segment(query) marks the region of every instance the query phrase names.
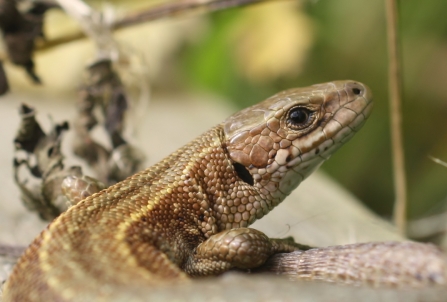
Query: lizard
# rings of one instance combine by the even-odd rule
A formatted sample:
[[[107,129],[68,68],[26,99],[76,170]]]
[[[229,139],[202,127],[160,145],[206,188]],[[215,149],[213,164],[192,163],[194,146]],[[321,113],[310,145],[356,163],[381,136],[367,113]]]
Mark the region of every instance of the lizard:
[[[233,115],[153,166],[86,198],[57,217],[30,245],[18,261],[4,287],[4,301],[58,301],[113,300],[119,292],[132,288],[144,291],[160,284],[186,281],[193,277],[217,275],[232,269],[250,269],[258,267],[274,254],[299,250],[303,247],[289,239],[271,239],[261,232],[248,227],[256,220],[261,218],[281,202],[307,177],[358,131],[372,111],[372,93],[366,85],[353,81],[335,81],[306,87],[286,90]]]

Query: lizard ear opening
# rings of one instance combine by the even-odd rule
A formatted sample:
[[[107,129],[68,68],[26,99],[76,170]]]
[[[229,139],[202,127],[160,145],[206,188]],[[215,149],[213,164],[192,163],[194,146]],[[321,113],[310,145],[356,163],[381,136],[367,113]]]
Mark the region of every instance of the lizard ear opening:
[[[236,162],[237,163],[233,163],[233,166],[237,174],[241,180],[248,184],[252,186],[254,185],[254,180],[252,176],[246,168],[246,167],[241,164]]]

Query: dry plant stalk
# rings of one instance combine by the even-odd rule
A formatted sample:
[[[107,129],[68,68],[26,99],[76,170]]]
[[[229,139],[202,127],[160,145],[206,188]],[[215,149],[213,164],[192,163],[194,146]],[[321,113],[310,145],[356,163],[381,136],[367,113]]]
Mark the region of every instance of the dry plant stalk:
[[[199,12],[199,11],[208,13],[216,11],[262,3],[278,1],[291,1],[289,0],[210,0],[206,1],[200,0],[192,0],[188,1],[174,2],[152,7],[145,9],[136,13],[131,13],[121,19],[116,21],[110,25],[110,30],[114,31],[134,25],[155,20],[184,14],[188,13]],[[38,50],[48,49],[62,44],[82,39],[86,37],[84,32],[78,32],[66,36],[46,41],[37,47]]]
[[[388,70],[391,120],[391,138],[393,158],[394,182],[395,191],[394,222],[397,227],[399,232],[403,235],[405,234],[406,224],[407,191],[406,184],[405,163],[403,146],[401,105],[402,91],[401,63],[398,24],[398,13],[397,0],[385,0],[387,15],[388,41],[389,71]]]

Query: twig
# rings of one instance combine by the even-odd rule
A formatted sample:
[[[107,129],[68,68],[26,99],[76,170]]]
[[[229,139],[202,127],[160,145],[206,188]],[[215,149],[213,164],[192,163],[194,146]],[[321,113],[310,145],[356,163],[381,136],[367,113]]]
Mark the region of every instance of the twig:
[[[187,2],[185,1],[178,3],[171,3],[149,8],[143,11],[136,13],[132,13],[109,25],[112,31],[128,27],[134,25],[146,22],[188,13],[203,11],[204,12],[212,12],[231,8],[251,5],[259,3],[263,3],[277,1],[292,1],[290,0],[210,0],[206,1],[200,0],[191,0]],[[38,50],[42,50],[54,47],[66,43],[78,40],[85,38],[85,34],[82,31],[47,41],[37,47]]]
[[[66,13],[78,21],[85,35],[86,35],[96,43],[97,51],[97,59],[110,59],[117,58],[119,51],[117,46],[114,40],[110,29],[111,25],[107,21],[102,13],[93,9],[82,0],[56,0],[57,2]]]
[[[250,5],[258,3],[272,1],[270,0],[212,0],[208,1],[198,0],[192,0],[188,2],[170,3],[156,7],[147,11],[129,15],[116,23],[114,27],[117,29],[127,26],[143,22],[150,21],[179,14],[182,14],[195,11],[200,11],[211,12],[236,7]]]
[[[395,193],[396,197],[394,211],[394,221],[400,233],[404,236],[406,225],[406,210],[407,198],[406,179],[403,147],[401,105],[401,64],[398,25],[398,13],[397,0],[385,0],[387,14],[388,42],[389,70],[388,76],[389,80],[390,109],[391,113],[391,138],[393,158],[394,181]]]
[[[437,158],[430,156],[429,157],[430,159],[436,163],[447,168],[447,162],[445,162]]]
[[[21,246],[2,244],[0,242],[0,256],[3,256],[16,259],[19,258],[26,248],[26,246]]]

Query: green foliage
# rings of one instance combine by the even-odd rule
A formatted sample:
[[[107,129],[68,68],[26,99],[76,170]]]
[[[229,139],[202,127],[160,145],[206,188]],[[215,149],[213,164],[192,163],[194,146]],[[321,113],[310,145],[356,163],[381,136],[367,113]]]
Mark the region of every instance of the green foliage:
[[[238,9],[211,14],[210,16],[208,32],[200,42],[192,47],[187,49],[183,54],[183,58],[185,77],[190,84],[199,88],[204,88],[221,94],[236,102],[238,107],[242,108],[251,105],[264,97],[274,90],[270,87],[266,89],[255,86],[239,73],[233,55],[233,47],[231,44],[231,38],[235,24],[241,19],[241,13]]]
[[[211,15],[207,35],[196,45],[188,50],[183,57],[185,72],[192,85],[204,87],[224,95],[241,107],[254,103],[281,89],[339,79],[356,79],[369,85],[375,96],[375,112],[359,135],[323,167],[370,207],[387,217],[391,215],[394,200],[389,135],[386,28],[384,5],[382,1],[354,0],[329,1],[307,2],[305,7],[296,6],[296,11],[303,13],[312,20],[315,30],[312,34],[314,42],[305,55],[303,68],[291,64],[291,68],[302,70],[293,76],[285,70],[283,75],[260,82],[247,77],[235,55],[234,34],[249,8],[218,13]],[[415,0],[401,1],[401,25],[404,83],[404,101],[403,108],[406,155],[409,191],[409,216],[414,217],[421,216],[434,208],[439,208],[439,203],[445,198],[447,190],[447,171],[428,159],[429,154],[447,161],[447,135],[445,117],[447,113],[447,60],[445,55],[447,50],[447,21],[445,17],[447,2],[434,0],[422,2]],[[280,60],[282,56],[281,47],[270,54]],[[300,39],[302,35],[298,32],[289,39]],[[251,24],[253,32],[258,27]]]

